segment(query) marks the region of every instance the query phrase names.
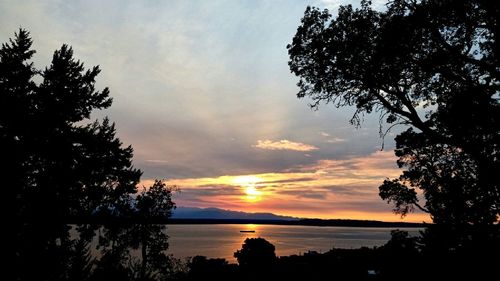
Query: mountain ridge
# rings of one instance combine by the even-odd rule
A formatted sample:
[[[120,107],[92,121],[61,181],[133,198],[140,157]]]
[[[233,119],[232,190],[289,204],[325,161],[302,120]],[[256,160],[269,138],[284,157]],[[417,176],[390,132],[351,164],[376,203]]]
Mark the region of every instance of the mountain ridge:
[[[272,213],[264,212],[251,213],[240,211],[236,211],[218,208],[178,207],[173,211],[172,217],[168,219],[167,224],[250,224],[248,223],[259,224],[288,225],[321,226],[337,226],[360,227],[427,227],[431,224],[426,223],[406,222],[391,222],[372,220],[342,219],[332,219],[302,218],[289,216],[277,215]]]
[[[187,207],[177,207],[172,213],[172,219],[220,219],[253,220],[275,220],[294,221],[302,219],[297,217],[278,215],[267,212],[250,212],[236,211],[218,208],[209,208]]]

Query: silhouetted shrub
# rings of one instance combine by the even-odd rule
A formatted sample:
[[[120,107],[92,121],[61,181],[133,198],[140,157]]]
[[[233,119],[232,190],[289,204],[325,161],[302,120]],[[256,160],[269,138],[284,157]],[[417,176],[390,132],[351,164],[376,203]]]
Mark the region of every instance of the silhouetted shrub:
[[[226,259],[218,258],[210,259],[204,256],[194,256],[188,265],[189,269],[188,280],[233,280],[238,279],[236,278],[237,270],[236,265],[228,263]]]
[[[237,258],[239,265],[243,267],[266,267],[273,264],[276,260],[275,247],[271,243],[266,240],[262,238],[247,238],[242,246],[242,250],[238,250],[234,253],[234,257]]]

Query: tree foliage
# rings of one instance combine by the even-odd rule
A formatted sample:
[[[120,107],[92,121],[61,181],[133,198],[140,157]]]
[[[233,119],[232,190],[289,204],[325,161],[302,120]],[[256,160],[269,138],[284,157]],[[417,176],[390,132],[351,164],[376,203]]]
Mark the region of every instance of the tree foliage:
[[[363,113],[379,112],[381,123],[407,126],[407,130],[397,136],[395,153],[399,157],[398,165],[406,169],[399,178],[385,181],[380,188],[380,197],[395,204],[395,212],[405,215],[416,207],[429,212],[435,223],[488,225],[498,220],[500,213],[500,181],[494,172],[500,170],[500,109],[499,30],[500,6],[497,1],[465,0],[458,3],[450,0],[430,1],[397,0],[388,2],[386,11],[380,12],[372,9],[369,1],[362,1],[359,10],[349,5],[340,7],[336,19],[326,10],[308,7],[293,39],[288,48],[290,70],[300,78],[298,97],[310,97],[314,108],[322,102],[332,103],[338,106],[353,106],[357,109],[351,122],[359,126]],[[415,188],[422,190],[426,201],[420,204]]]
[[[127,196],[136,192],[136,186],[142,172],[132,167],[132,150],[131,146],[123,148],[119,139],[115,137],[115,126],[106,119],[88,123],[92,110],[107,108],[112,104],[107,87],[101,91],[95,90],[95,79],[100,70],[97,66],[87,70],[81,62],[73,58],[72,48],[66,45],[54,52],[51,65],[43,70],[36,70],[30,60],[35,51],[31,50],[32,42],[27,31],[21,29],[10,43],[3,44],[0,53],[0,123],[2,148],[6,153],[9,162],[8,169],[11,183],[9,189],[13,190],[16,204],[15,214],[20,217],[27,218],[41,217],[46,218],[65,218],[78,215],[87,215],[97,211],[103,213],[127,212]],[[35,83],[35,79],[42,79],[40,84]]]
[[[234,257],[237,258],[239,265],[246,268],[250,268],[256,270],[262,269],[270,266],[276,261],[275,246],[266,240],[260,237],[258,238],[246,238],[243,245],[241,250],[237,250],[234,254]]]
[[[134,238],[133,245],[137,247],[141,246],[141,263],[140,276],[141,280],[145,278],[147,272],[166,275],[168,272],[169,258],[165,253],[168,248],[168,236],[166,233],[166,226],[163,224],[148,224],[139,224],[134,227],[132,234]],[[172,187],[167,187],[165,183],[156,179],[152,186],[147,189],[145,188],[137,197],[135,207],[138,217],[146,221],[150,219],[161,218],[167,218],[171,216],[171,212],[175,205],[172,200]]]
[[[168,218],[174,205],[171,196],[171,188],[161,181],[155,181],[152,187],[136,196],[138,183],[142,172],[132,166],[132,146],[124,147],[116,135],[115,125],[107,119],[90,121],[92,111],[109,107],[112,103],[108,88],[99,91],[95,89],[96,78],[100,71],[98,65],[87,70],[81,61],[74,59],[72,48],[66,45],[55,51],[50,65],[42,70],[35,68],[31,61],[35,51],[31,49],[32,41],[27,31],[21,28],[8,43],[2,44],[0,51],[0,144],[4,185],[8,197],[13,206],[8,213],[14,220],[12,241],[15,245],[13,274],[17,280],[73,280],[132,279],[137,275],[145,281],[146,274],[166,267],[168,258],[164,252],[168,247],[164,226],[149,225],[144,220],[156,217]],[[130,265],[134,262],[130,254],[130,248],[137,245],[133,233],[139,233],[141,246],[145,249],[139,275]],[[99,228],[99,246],[102,256],[98,261],[91,258],[89,246]],[[133,219],[144,224],[132,225],[115,223],[112,219]],[[86,220],[84,224],[73,227],[68,224],[82,218]],[[112,222],[106,226],[99,225],[103,221]]]

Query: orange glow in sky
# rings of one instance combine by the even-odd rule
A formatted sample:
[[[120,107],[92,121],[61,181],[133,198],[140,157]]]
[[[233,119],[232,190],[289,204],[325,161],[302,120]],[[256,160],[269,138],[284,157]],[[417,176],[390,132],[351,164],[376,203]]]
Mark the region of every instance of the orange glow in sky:
[[[71,5],[60,5],[58,1],[0,1],[2,20],[0,31],[3,42],[22,26],[31,31],[37,52],[34,58],[35,64],[45,62],[62,43],[73,45],[76,57],[90,66],[100,64],[104,70],[98,77],[98,90],[108,86],[115,102],[109,109],[92,113],[92,120],[109,116],[117,125],[117,133],[124,146],[132,145],[134,166],[143,172],[141,185],[150,186],[155,178],[166,179],[167,185],[177,185],[181,192],[175,193],[173,199],[179,207],[211,207],[248,212],[269,212],[280,215],[315,218],[369,219],[400,222],[399,216],[392,213],[392,206],[380,199],[378,188],[384,179],[398,177],[401,173],[396,164],[394,137],[398,129],[390,132],[385,139],[380,139],[380,117],[378,113],[365,115],[360,129],[348,124],[356,108],[347,106],[337,108],[330,104],[322,104],[319,111],[310,110],[309,101],[296,99],[298,78],[289,71],[287,45],[291,43],[308,5],[336,9],[341,1],[328,0],[280,1],[227,1],[222,5],[216,1],[129,1],[96,1],[100,5],[89,5],[87,1],[73,1]],[[424,213],[409,214],[404,221],[430,221]],[[380,151],[381,141],[387,151]]]
[[[258,190],[257,191],[256,184],[258,183],[262,180],[256,176],[252,175],[248,175],[244,176],[237,176],[232,179],[233,183],[240,186],[244,189],[245,197],[243,198],[249,202],[253,202],[257,201],[261,199],[262,192]]]
[[[319,161],[313,165],[298,167],[292,171],[254,174],[246,175],[227,175],[210,178],[192,178],[167,180],[167,184],[179,186],[181,193],[175,195],[174,199],[179,206],[200,207],[213,207],[248,212],[270,212],[281,215],[312,218],[335,219],[352,219],[394,221],[401,221],[400,216],[392,213],[391,206],[378,197],[378,187],[386,177],[397,177],[401,171],[394,166],[394,157],[392,151],[378,151],[366,157],[354,157],[348,160],[325,160]],[[414,213],[407,216],[403,221],[412,222],[431,221],[427,214],[419,213]]]

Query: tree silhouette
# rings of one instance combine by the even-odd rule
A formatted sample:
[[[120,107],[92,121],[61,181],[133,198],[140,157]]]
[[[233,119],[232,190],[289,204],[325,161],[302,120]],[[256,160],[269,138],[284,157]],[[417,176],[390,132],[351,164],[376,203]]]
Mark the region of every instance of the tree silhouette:
[[[190,260],[188,265],[189,269],[187,276],[187,280],[242,280],[241,276],[238,276],[236,269],[234,264],[229,264],[225,259],[217,258],[213,259],[209,259],[204,256],[195,256]]]
[[[90,249],[90,243],[84,239],[79,239],[74,242],[73,250],[73,254],[68,262],[69,271],[68,272],[68,280],[76,280],[80,281],[89,280],[92,275],[93,268],[95,263],[95,259],[92,255]]]
[[[127,195],[137,192],[135,187],[142,172],[133,168],[131,163],[132,147],[123,148],[120,140],[116,138],[114,125],[106,119],[85,125],[93,109],[108,108],[111,104],[107,87],[101,91],[95,91],[95,79],[100,71],[98,67],[86,70],[81,62],[74,59],[71,47],[64,45],[54,53],[51,65],[42,71],[36,70],[29,61],[34,53],[30,48],[32,43],[27,31],[21,29],[10,43],[3,44],[0,53],[0,67],[1,115],[0,119],[2,148],[10,156],[8,168],[12,176],[10,180],[14,183],[10,188],[15,192],[16,216],[26,219],[33,219],[37,217],[62,219],[73,216],[89,215],[97,212],[105,214],[114,214],[127,212]],[[34,78],[43,79],[39,85],[34,82]]]
[[[240,266],[248,268],[257,269],[262,269],[270,266],[276,261],[275,246],[263,238],[246,238],[243,245],[241,250],[237,250],[234,254],[234,256],[237,260]]]
[[[369,1],[361,1],[361,8],[355,10],[350,6],[341,6],[335,19],[326,11],[308,7],[292,43],[287,46],[290,58],[289,65],[292,72],[300,77],[298,97],[310,97],[314,108],[324,101],[339,106],[356,106],[356,111],[351,122],[358,127],[363,114],[375,111],[380,113],[381,127],[384,122],[390,125],[383,135],[395,125],[406,125],[408,129],[396,137],[396,154],[399,158],[398,165],[407,169],[399,178],[385,181],[380,187],[380,197],[395,204],[395,211],[403,216],[417,208],[430,213],[435,223],[450,225],[493,225],[500,216],[500,180],[494,173],[500,170],[500,105],[498,96],[500,89],[498,26],[500,10],[498,2],[474,0],[462,1],[459,6],[455,1],[420,1],[396,0],[388,3],[386,12],[378,12],[371,9]],[[419,202],[415,188],[422,189],[426,202]]]
[[[141,248],[141,259],[140,279],[144,280],[148,272],[166,275],[168,272],[168,266],[169,262],[168,257],[165,252],[168,248],[168,236],[166,233],[166,226],[162,224],[145,223],[136,225],[133,230],[132,236],[134,236],[134,240],[133,245]],[[137,197],[136,202],[136,206],[137,217],[144,221],[161,218],[167,218],[171,216],[171,212],[175,205],[171,200],[172,192],[172,188],[166,186],[164,182],[157,179],[149,189],[144,189]]]
[[[146,265],[157,270],[167,266],[165,251],[168,246],[163,226],[151,225],[145,220],[156,217],[168,218],[174,205],[171,199],[171,190],[161,181],[156,181],[152,187],[135,197],[139,180],[142,172],[132,166],[132,146],[124,147],[116,135],[115,126],[106,118],[100,121],[89,122],[92,110],[108,108],[112,102],[107,87],[101,91],[95,90],[95,80],[100,71],[98,66],[85,70],[83,63],[73,58],[72,48],[66,45],[55,51],[50,65],[42,70],[36,69],[31,61],[35,51],[31,49],[32,41],[27,31],[21,28],[8,43],[2,44],[0,51],[0,146],[4,171],[3,183],[9,199],[14,206],[7,211],[15,220],[10,241],[15,242],[13,276],[18,276],[17,280],[91,280],[134,278],[135,271],[131,265],[130,248],[135,245],[134,233],[141,232],[140,244],[144,250],[140,278],[144,279]],[[88,246],[95,235],[95,230],[99,230],[99,247],[102,251],[102,257],[98,260],[90,259]],[[113,219],[128,219],[139,224],[117,223]],[[75,227],[68,224],[83,222]],[[69,234],[73,227],[77,234]]]

